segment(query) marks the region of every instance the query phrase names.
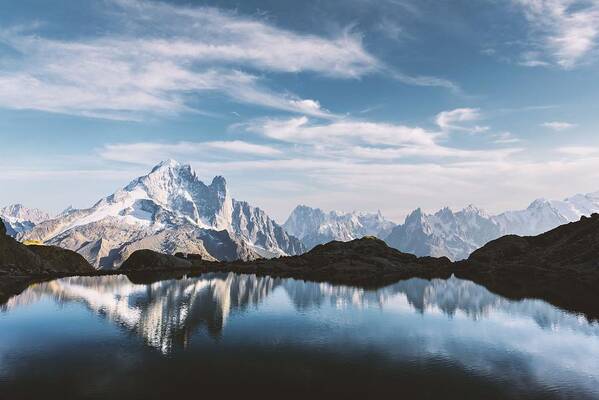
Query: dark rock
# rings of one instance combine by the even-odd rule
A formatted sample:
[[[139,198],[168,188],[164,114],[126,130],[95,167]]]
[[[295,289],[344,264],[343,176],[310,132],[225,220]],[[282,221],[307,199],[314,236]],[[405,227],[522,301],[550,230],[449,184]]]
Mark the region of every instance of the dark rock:
[[[367,237],[347,242],[333,242],[317,246],[311,251],[300,256],[282,257],[268,260],[264,259],[244,262],[236,261],[215,263],[203,262],[193,254],[184,259],[147,250],[134,252],[120,269],[124,271],[153,271],[183,269],[191,269],[209,271],[230,271],[265,274],[276,276],[359,284],[370,286],[376,286],[409,277],[449,277],[451,262],[446,258],[418,257],[390,248],[383,241],[373,237]]]
[[[0,234],[0,270],[2,270],[4,276],[16,276],[39,275],[85,273],[91,273],[95,271],[93,267],[80,255],[72,251],[52,246],[27,246],[4,234]],[[1,223],[0,232],[6,232],[5,226]]]
[[[160,271],[178,269],[190,269],[194,264],[183,257],[164,254],[151,250],[137,250],[122,264],[119,270],[124,271]]]

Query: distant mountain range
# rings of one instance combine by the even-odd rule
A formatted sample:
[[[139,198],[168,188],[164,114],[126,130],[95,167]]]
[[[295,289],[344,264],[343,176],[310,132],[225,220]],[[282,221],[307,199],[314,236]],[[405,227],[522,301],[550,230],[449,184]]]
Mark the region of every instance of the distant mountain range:
[[[599,211],[599,193],[579,194],[560,201],[540,199],[533,201],[526,209],[491,215],[472,205],[457,212],[444,208],[432,214],[417,209],[408,215],[403,224],[396,225],[380,213],[325,211],[303,205],[297,206],[281,227],[261,209],[231,198],[224,177],[216,176],[208,186],[200,181],[191,167],[169,160],[157,165],[146,175],[136,179],[113,194],[102,199],[90,208],[77,210],[69,207],[53,219],[43,211],[27,208],[17,204],[0,209],[0,216],[5,222],[8,234],[21,240],[34,240],[80,252],[95,268],[116,268],[136,249],[149,249],[169,254],[179,252],[200,254],[207,260],[250,259],[300,254],[316,246],[333,240],[347,241],[366,236],[376,236],[398,250],[420,256],[446,256],[452,260],[461,260],[488,242],[506,234],[535,235]]]
[[[509,211],[493,216],[473,206],[469,206],[461,211],[454,212],[448,208],[442,209],[433,214],[427,214],[418,209],[407,216],[403,225],[397,225],[385,239],[389,245],[402,251],[421,256],[446,256],[453,260],[465,259],[474,251],[490,241],[508,234],[514,234],[522,236],[532,236],[545,232],[565,223],[577,221],[583,216],[588,216],[595,212],[599,212],[599,192],[584,194],[579,194],[560,201],[540,199],[535,200],[525,210]]]
[[[68,209],[57,217],[37,224],[31,229],[17,235],[19,239],[40,241],[46,244],[55,245],[79,252],[95,267],[108,269],[117,267],[134,251],[140,249],[150,249],[170,254],[179,252],[200,254],[206,260],[228,260],[300,254],[305,249],[299,240],[289,235],[260,209],[231,198],[224,177],[216,176],[209,185],[204,184],[189,165],[181,165],[174,161],[169,160],[156,165],[149,174],[135,179],[126,186],[87,209]]]
[[[396,224],[384,218],[380,212],[376,213],[353,212],[347,213],[336,211],[325,212],[318,208],[313,208],[303,205],[299,205],[293,211],[283,226],[287,232],[301,239],[306,248],[310,249],[319,244],[323,244],[333,240],[347,241],[366,236],[373,236],[384,238],[389,234]]]

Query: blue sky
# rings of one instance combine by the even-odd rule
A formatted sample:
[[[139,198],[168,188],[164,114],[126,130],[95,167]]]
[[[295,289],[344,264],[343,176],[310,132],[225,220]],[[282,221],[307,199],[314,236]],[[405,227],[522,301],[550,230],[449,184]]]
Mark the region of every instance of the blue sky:
[[[85,208],[167,157],[191,164],[206,181],[216,174],[225,176],[235,197],[257,204],[282,221],[297,203],[342,210],[378,210],[398,222],[412,209],[462,208],[471,202],[492,212],[525,206],[536,197],[559,198],[579,192],[599,191],[599,50],[599,0],[524,0],[438,1],[383,0],[279,1],[182,1],[162,2],[127,0],[69,1],[20,0],[0,2],[0,204],[19,202],[56,212],[70,204]]]

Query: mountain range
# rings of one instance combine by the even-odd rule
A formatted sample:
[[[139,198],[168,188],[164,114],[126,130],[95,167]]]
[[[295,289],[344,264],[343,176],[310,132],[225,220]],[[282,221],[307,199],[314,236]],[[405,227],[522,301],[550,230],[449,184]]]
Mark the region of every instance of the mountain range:
[[[287,232],[301,239],[306,248],[310,249],[319,244],[323,244],[334,240],[347,241],[367,236],[373,236],[384,238],[389,234],[396,224],[384,218],[380,212],[374,213],[357,212],[345,213],[337,211],[325,212],[318,208],[313,208],[303,205],[299,205],[292,212],[283,226]]]
[[[561,200],[536,199],[526,209],[506,212],[496,215],[489,215],[484,211],[471,205],[462,210],[455,212],[446,207],[433,214],[424,213],[421,209],[417,209],[407,216],[404,224],[396,226],[385,239],[389,245],[402,251],[421,256],[446,256],[452,260],[466,259],[472,252],[490,241],[509,234],[524,236],[534,236],[569,222],[578,221],[581,216],[587,216],[599,211],[599,193],[580,194]]]
[[[206,260],[248,260],[300,254],[316,246],[333,240],[347,241],[366,236],[374,236],[384,240],[393,248],[419,256],[446,256],[452,260],[461,260],[488,242],[507,234],[535,235],[599,211],[599,192],[577,195],[561,200],[536,199],[525,209],[491,215],[472,205],[456,212],[446,207],[432,214],[417,208],[407,216],[403,224],[394,224],[380,213],[327,211],[302,205],[296,206],[282,227],[258,207],[231,198],[225,179],[219,175],[208,185],[203,183],[190,166],[167,160],[154,167],[148,174],[133,180],[128,185],[86,209],[67,208],[54,218],[42,211],[17,204],[0,209],[0,216],[5,222],[8,234],[21,240],[37,241],[80,252],[95,268],[109,269],[118,267],[135,250],[148,249],[170,254],[179,252],[199,254]]]
[[[120,265],[134,251],[140,249],[150,249],[170,254],[178,252],[200,254],[205,260],[247,260],[263,257],[300,254],[305,249],[299,240],[289,235],[260,209],[231,198],[224,177],[216,176],[209,185],[204,184],[189,165],[182,165],[171,159],[156,165],[148,174],[133,180],[127,186],[100,200],[88,209],[68,209],[56,217],[39,223],[29,230],[18,234],[18,239],[38,241],[76,251],[81,254],[96,268],[111,269]]]

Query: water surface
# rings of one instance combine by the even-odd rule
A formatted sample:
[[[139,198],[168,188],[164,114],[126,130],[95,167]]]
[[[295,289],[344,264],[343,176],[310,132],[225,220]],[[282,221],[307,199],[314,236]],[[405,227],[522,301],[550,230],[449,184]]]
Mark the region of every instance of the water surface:
[[[278,398],[303,397],[311,395],[352,398],[380,398],[383,394],[398,397],[480,399],[507,398],[599,398],[599,325],[538,300],[511,301],[469,281],[409,279],[378,290],[238,274],[207,274],[200,276],[138,285],[125,276],[67,278],[34,285],[0,307],[0,399],[41,398],[198,398],[209,395]]]

